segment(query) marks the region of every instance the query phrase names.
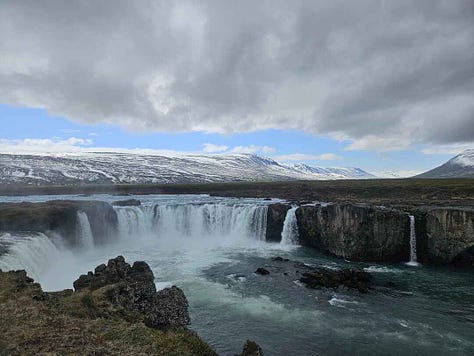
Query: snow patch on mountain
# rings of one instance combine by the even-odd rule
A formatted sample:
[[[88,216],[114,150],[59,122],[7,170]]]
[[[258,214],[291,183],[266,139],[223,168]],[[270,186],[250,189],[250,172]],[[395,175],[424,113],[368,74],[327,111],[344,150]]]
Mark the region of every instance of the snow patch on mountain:
[[[457,164],[466,167],[474,166],[474,149],[469,149],[462,152],[449,161],[453,164]]]
[[[126,183],[144,184],[155,183],[188,183],[250,181],[305,180],[336,179],[373,178],[374,176],[358,168],[331,168],[313,167],[305,165],[287,166],[279,163],[272,159],[249,154],[195,154],[167,156],[110,152],[84,152],[79,153],[47,154],[0,154],[0,184],[30,184],[34,185],[57,184],[103,184]]]

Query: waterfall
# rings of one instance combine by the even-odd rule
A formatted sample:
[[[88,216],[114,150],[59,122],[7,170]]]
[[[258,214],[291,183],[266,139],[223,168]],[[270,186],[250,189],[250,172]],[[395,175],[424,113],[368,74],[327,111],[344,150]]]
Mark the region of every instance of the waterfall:
[[[407,265],[412,266],[419,266],[419,264],[417,261],[416,240],[415,222],[415,218],[413,215],[409,215],[410,225],[410,260],[407,264]]]
[[[144,236],[152,233],[155,224],[156,210],[154,206],[126,206],[124,207],[114,207],[117,214],[118,222],[118,230],[119,236],[123,239],[127,239],[129,236],[134,235]]]
[[[134,236],[148,236],[157,237],[205,239],[237,239],[246,238],[264,241],[266,236],[267,212],[268,206],[256,204],[196,203],[191,204],[165,203],[151,206],[115,207],[117,213],[119,232],[122,238],[128,238]]]
[[[287,212],[284,222],[281,237],[281,244],[286,245],[294,245],[298,243],[299,234],[296,216],[296,210],[299,208],[296,206],[292,206]]]
[[[94,241],[92,232],[89,220],[86,213],[82,211],[77,211],[77,229],[76,233],[78,246],[80,246],[86,249],[91,249],[94,245]]]
[[[9,270],[26,270],[30,277],[37,279],[47,267],[51,261],[56,261],[60,259],[61,253],[58,249],[48,237],[41,233],[16,234],[10,233],[5,233],[0,235],[0,249],[5,250],[4,254],[0,255],[0,270],[8,271]]]

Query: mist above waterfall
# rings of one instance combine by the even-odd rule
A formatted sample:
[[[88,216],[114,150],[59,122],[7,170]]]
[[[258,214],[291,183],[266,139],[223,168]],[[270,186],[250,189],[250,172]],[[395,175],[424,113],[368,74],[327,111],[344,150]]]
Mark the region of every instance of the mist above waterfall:
[[[66,247],[65,238],[53,232],[40,233],[34,232],[26,232],[21,236],[3,234],[0,238],[0,244],[6,251],[0,258],[0,268],[5,270],[16,269],[24,269],[47,289],[69,288],[71,281],[86,269],[91,268],[105,258],[118,254],[132,254],[147,259],[153,258],[147,252],[154,251],[179,259],[180,254],[194,255],[194,263],[208,263],[209,251],[221,248],[249,248],[265,245],[268,201],[256,199],[214,198],[206,196],[188,196],[153,196],[141,197],[143,203],[139,206],[117,206],[113,207],[117,217],[117,226],[104,227],[95,230],[91,225],[92,217],[82,210],[77,212],[74,246]],[[87,198],[111,202],[115,197],[101,195]],[[117,231],[112,236],[99,236],[92,231]],[[33,196],[26,198],[35,202],[46,200],[50,197]],[[62,196],[57,198],[68,200],[84,200],[85,197]],[[60,273],[61,279],[54,276]],[[61,268],[56,270],[60,262]]]

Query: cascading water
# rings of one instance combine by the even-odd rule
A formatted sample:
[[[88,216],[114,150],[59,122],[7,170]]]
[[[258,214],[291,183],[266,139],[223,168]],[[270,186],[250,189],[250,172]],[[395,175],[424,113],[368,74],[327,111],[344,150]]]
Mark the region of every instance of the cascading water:
[[[419,266],[419,264],[417,261],[416,239],[415,222],[415,218],[413,215],[409,215],[410,225],[410,260],[407,264],[407,265],[412,266]]]
[[[93,248],[94,244],[94,240],[89,220],[86,213],[78,210],[77,215],[77,230],[76,234],[78,239],[77,244],[85,249],[89,249]]]
[[[121,238],[125,239],[132,235],[146,236],[152,233],[155,222],[156,214],[156,210],[154,206],[140,206],[134,207],[114,207],[117,214],[118,222],[118,231]]]
[[[298,243],[299,234],[298,229],[296,214],[297,206],[292,206],[287,212],[284,222],[283,228],[281,236],[281,244],[286,245],[294,245]]]
[[[41,233],[27,233],[21,234],[5,233],[0,235],[0,246],[7,251],[0,256],[0,270],[26,270],[29,276],[36,279],[43,273],[48,266],[48,262],[59,260],[61,253],[48,236]]]
[[[195,204],[171,204],[167,203],[149,206],[127,207],[115,207],[117,213],[119,232],[122,238],[129,236],[149,236],[177,238],[210,239],[249,239],[265,241],[268,205],[248,204],[233,204],[217,203]]]

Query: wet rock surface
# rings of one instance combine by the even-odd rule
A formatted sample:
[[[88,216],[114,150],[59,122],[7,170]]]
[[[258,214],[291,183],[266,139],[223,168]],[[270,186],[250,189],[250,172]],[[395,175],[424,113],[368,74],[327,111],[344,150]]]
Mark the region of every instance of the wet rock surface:
[[[474,208],[439,208],[427,207],[415,211],[417,235],[417,252],[421,263],[426,264],[452,264],[463,267],[472,266],[474,250]]]
[[[335,290],[341,287],[348,289],[355,289],[362,293],[367,293],[371,285],[372,279],[370,274],[362,270],[357,270],[348,268],[337,270],[321,267],[311,266],[304,263],[292,261],[281,257],[275,257],[271,259],[276,264],[258,268],[257,271],[261,270],[267,273],[257,273],[264,275],[270,274],[271,272],[291,278],[295,276],[299,277],[298,281],[309,288],[330,288]]]
[[[284,221],[286,217],[287,211],[292,207],[288,204],[276,203],[268,205],[267,218],[266,240],[272,242],[280,242],[282,237],[281,234],[283,229]]]
[[[301,293],[300,298],[307,294],[302,290],[318,289],[317,295],[330,297],[336,292],[347,293],[351,295],[359,295],[378,290],[380,286],[387,287],[386,283],[380,284],[372,278],[372,274],[363,270],[343,267],[338,268],[326,266],[312,265],[278,256],[273,258],[257,259],[250,264],[246,263],[237,268],[232,264],[213,267],[204,272],[212,280],[227,284],[248,295],[259,295],[268,293],[278,298],[274,291],[278,290],[284,295],[296,295]]]
[[[122,200],[111,202],[112,206],[141,206],[141,201],[136,199],[129,199],[127,200]]]
[[[66,245],[74,246],[77,241],[77,214],[80,210],[87,215],[91,228],[95,243],[103,243],[116,236],[117,232],[117,216],[112,206],[106,202],[90,200],[92,201],[53,200],[53,201],[33,203],[26,202],[18,203],[0,203],[0,231],[18,232],[27,231],[32,231],[45,233],[54,232],[58,234],[63,238]]]
[[[311,271],[304,273],[300,280],[303,283],[309,288],[318,288],[322,287],[335,289],[341,286],[356,289],[362,293],[366,293],[369,291],[371,280],[371,275],[368,273],[360,270],[346,269],[335,271],[323,268],[316,268]]]
[[[110,286],[107,292],[107,296],[112,303],[119,305],[128,310],[142,314],[144,316],[146,325],[156,328],[180,327],[188,325],[190,321],[188,310],[188,302],[182,290],[174,286],[157,292],[154,282],[154,276],[149,266],[144,262],[135,262],[131,267],[122,256],[118,256],[107,263],[98,266],[95,271],[81,276],[73,284],[76,291],[87,289],[92,291],[106,286]]]
[[[263,356],[263,351],[259,345],[255,342],[251,340],[247,340],[244,346],[241,356]]]
[[[268,275],[271,273],[268,270],[262,267],[259,267],[255,272],[256,274],[263,275]]]
[[[406,213],[398,210],[361,204],[337,204],[306,206],[302,206],[296,211],[299,233],[299,240],[302,245],[315,248],[352,261],[389,261],[400,262],[409,260],[409,219]]]

